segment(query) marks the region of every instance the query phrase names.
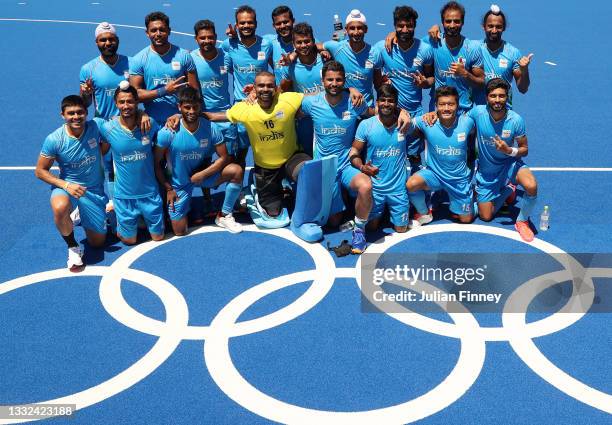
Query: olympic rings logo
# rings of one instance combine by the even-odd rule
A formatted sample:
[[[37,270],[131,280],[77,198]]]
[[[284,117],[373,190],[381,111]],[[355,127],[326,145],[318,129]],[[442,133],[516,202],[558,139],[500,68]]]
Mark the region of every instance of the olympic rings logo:
[[[141,244],[129,250],[109,266],[90,266],[77,276],[64,269],[42,272],[0,283],[0,295],[30,285],[53,279],[84,276],[101,276],[99,294],[103,307],[118,322],[134,330],[159,337],[157,342],[142,358],[117,375],[95,386],[74,394],[37,403],[54,404],[75,404],[77,410],[96,404],[129,388],[147,377],[168,359],[183,340],[204,340],[204,361],[214,381],[223,392],[241,406],[262,417],[281,423],[410,423],[441,411],[459,399],[476,382],[484,364],[487,342],[507,341],[524,363],[543,379],[573,398],[612,415],[612,396],[582,383],[554,365],[535,345],[533,338],[549,335],[571,326],[583,316],[593,302],[593,290],[576,294],[575,286],[569,302],[558,312],[536,322],[526,323],[526,313],[513,313],[509,311],[525,311],[533,299],[546,288],[572,278],[570,270],[581,269],[587,286],[593,287],[593,277],[612,277],[612,268],[584,268],[572,257],[566,254],[559,260],[565,269],[534,278],[517,288],[509,297],[504,308],[501,327],[482,327],[470,312],[448,313],[454,323],[445,322],[412,312],[387,314],[400,322],[427,332],[461,340],[461,350],[455,367],[443,381],[426,393],[414,399],[397,405],[364,411],[323,411],[289,404],[261,392],[247,381],[235,367],[230,356],[229,339],[259,332],[287,323],[312,309],[328,294],[336,278],[355,278],[361,288],[361,256],[354,268],[337,268],[329,252],[319,244],[309,244],[296,237],[287,229],[263,230],[249,224],[243,230],[279,236],[302,247],[314,259],[315,269],[277,277],[259,284],[238,295],[220,310],[208,326],[190,326],[188,304],[179,290],[170,282],[152,274],[129,267],[142,255],[178,238]],[[443,232],[473,232],[499,236],[523,243],[515,231],[479,225],[440,224],[422,227],[375,242],[368,249],[369,253],[381,254],[391,247],[408,239]],[[237,322],[242,313],[259,300],[281,289],[309,281],[313,282],[303,294],[287,306],[259,318]],[[120,292],[123,278],[153,291],[164,305],[166,321],[162,322],[142,314],[131,307]],[[531,246],[551,255],[565,253],[552,244],[536,239]],[[218,231],[218,228],[205,226],[194,231],[187,237]],[[433,286],[425,282],[418,282],[420,289],[431,290]],[[0,420],[0,423],[17,423],[25,420]]]

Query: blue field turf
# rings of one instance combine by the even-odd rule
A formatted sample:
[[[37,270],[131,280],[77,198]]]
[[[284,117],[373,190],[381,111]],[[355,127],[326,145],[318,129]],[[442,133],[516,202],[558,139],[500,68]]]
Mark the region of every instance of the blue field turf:
[[[148,333],[133,329],[111,316],[100,301],[101,277],[93,275],[68,276],[47,274],[38,282],[6,292],[8,281],[65,267],[65,248],[54,227],[48,201],[50,189],[34,177],[32,169],[9,169],[34,166],[44,137],[62,124],[58,106],[62,96],[77,92],[79,67],[98,54],[94,41],[94,24],[56,21],[105,22],[142,27],[145,13],[158,9],[169,14],[174,31],[171,41],[190,50],[197,47],[191,35],[194,20],[207,18],[215,21],[220,34],[239,3],[120,1],[4,1],[0,5],[3,52],[0,139],[3,147],[0,159],[0,212],[4,225],[0,281],[0,405],[40,402],[79,393],[113,378],[143,358],[159,363],[133,382],[108,385],[108,394],[77,412],[72,420],[56,419],[48,423],[93,424],[263,424],[288,421],[283,406],[258,401],[244,386],[232,392],[231,367],[220,365],[224,329],[242,334],[229,337],[228,348],[234,367],[250,385],[271,398],[303,408],[339,412],[353,412],[390,407],[414,399],[436,388],[454,369],[464,344],[458,338],[436,335],[382,314],[363,314],[355,276],[356,256],[334,258],[324,248],[351,237],[349,233],[327,233],[322,245],[300,246],[278,233],[245,232],[239,235],[199,231],[185,238],[170,240],[135,257],[129,268],[149,273],[136,279],[119,270],[116,262],[150,245],[128,248],[117,241],[85,255],[92,272],[112,272],[124,277],[120,291],[132,310],[133,322],[143,323],[137,312],[158,321],[189,324],[194,332],[206,333],[214,319],[217,333],[180,340],[178,331],[160,327]],[[526,54],[534,52],[528,95],[515,94],[515,109],[525,118],[530,145],[529,164],[540,184],[536,215],[548,204],[552,212],[551,229],[536,236],[566,253],[611,253],[612,171],[571,170],[567,168],[612,168],[612,149],[608,148],[612,122],[607,96],[612,88],[612,57],[600,48],[612,10],[612,3],[603,0],[563,4],[549,0],[535,2],[515,1],[500,4],[510,21],[504,37]],[[611,262],[595,264],[607,270],[594,279],[599,304],[608,312],[588,314],[568,327],[532,339],[539,350],[563,373],[578,380],[562,390],[540,377],[521,359],[507,340],[483,342],[486,353],[472,383],[446,403],[441,396],[425,404],[433,410],[420,416],[425,424],[611,424],[612,401]],[[360,8],[369,20],[368,42],[375,43],[391,30],[393,2],[336,2],[291,0],[296,19],[312,23],[316,37],[324,41],[331,34],[333,13],[345,16],[351,8]],[[469,226],[462,232],[429,233],[400,242],[388,252],[538,252],[536,248],[498,235],[469,232]],[[141,28],[118,27],[121,53],[132,55],[149,43]],[[411,3],[419,12],[417,35],[424,35],[428,27],[437,22],[443,1]],[[468,1],[464,35],[481,39],[480,19],[490,1]],[[258,10],[259,34],[271,33],[270,11],[276,4],[258,0],[249,3]],[[155,292],[169,283],[184,297],[184,311],[178,301],[166,308]],[[299,307],[322,284],[313,282],[315,266],[319,281],[329,280],[329,292],[311,306]],[[475,224],[513,233],[512,216],[500,216],[488,225],[476,219]],[[476,317],[481,326],[501,326],[500,315]],[[400,423],[413,420],[418,408],[411,406],[394,418]],[[297,417],[301,423],[327,423],[304,410]],[[241,326],[223,328],[224,321],[234,311]],[[460,369],[464,373],[479,360],[474,353]],[[449,223],[440,209],[432,226]],[[359,423],[357,419],[333,418],[328,423]],[[442,322],[452,324],[450,315],[431,315]],[[264,291],[245,302],[254,286]],[[361,423],[392,423],[368,418]],[[566,394],[581,385],[580,395]],[[178,296],[170,288],[163,298]],[[154,354],[166,343],[168,352]],[[372,243],[384,233],[369,235]],[[268,287],[277,282],[277,289],[268,294]],[[291,280],[295,272],[307,272]],[[78,240],[85,237],[78,227]]]

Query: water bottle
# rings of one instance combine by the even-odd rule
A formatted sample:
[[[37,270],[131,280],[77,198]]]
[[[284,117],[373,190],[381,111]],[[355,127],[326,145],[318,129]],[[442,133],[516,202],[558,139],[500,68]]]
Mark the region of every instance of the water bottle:
[[[350,220],[346,222],[342,224],[341,224],[339,228],[341,232],[346,232],[350,231],[354,229],[355,224],[353,220]]]
[[[332,35],[332,40],[339,41],[343,40],[345,36],[343,29],[342,21],[340,19],[338,14],[334,14],[334,31]]]
[[[545,231],[549,229],[549,224],[550,216],[549,207],[544,205],[544,209],[540,217],[540,221],[539,228],[541,231]]]

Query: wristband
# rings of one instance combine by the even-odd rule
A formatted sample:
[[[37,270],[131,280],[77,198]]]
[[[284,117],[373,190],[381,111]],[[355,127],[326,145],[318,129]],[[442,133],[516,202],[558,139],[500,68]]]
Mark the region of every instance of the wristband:
[[[508,155],[512,157],[516,157],[518,153],[518,148],[516,147],[512,147],[511,149],[511,153],[509,154]]]
[[[156,90],[158,97],[162,97],[166,95],[167,94],[167,90],[165,86]]]

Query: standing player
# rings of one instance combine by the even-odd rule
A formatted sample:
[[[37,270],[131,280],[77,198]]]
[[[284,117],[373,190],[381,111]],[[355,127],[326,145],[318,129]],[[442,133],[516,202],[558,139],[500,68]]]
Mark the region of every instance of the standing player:
[[[163,12],[153,12],[145,17],[146,33],[152,43],[134,56],[130,64],[130,84],[137,88],[140,101],[144,104],[145,110],[156,122],[162,123],[177,110],[177,102],[175,94],[179,88],[188,84],[195,89],[200,89],[194,64],[188,51],[170,43],[168,39],[171,31],[168,17]]]
[[[528,144],[523,118],[513,111],[507,109],[507,103],[510,87],[508,83],[502,79],[496,78],[489,81],[486,86],[488,106],[480,105],[472,109],[467,115],[475,121],[477,131],[478,149],[478,169],[476,175],[476,189],[480,219],[490,221],[513,190],[508,183],[521,185],[525,191],[522,201],[521,208],[515,226],[523,240],[530,242],[534,239],[534,234],[529,225],[529,217],[535,205],[537,197],[537,181],[522,159],[528,154]]]
[[[411,117],[416,117],[423,114],[422,103],[422,90],[429,88],[434,84],[433,69],[433,51],[430,45],[414,37],[418,14],[414,9],[408,6],[397,6],[393,13],[393,18],[397,43],[393,45],[391,51],[387,52],[384,46],[385,42],[381,41],[376,44],[375,48],[382,61],[384,74],[399,93],[398,102],[399,107],[408,111]],[[406,135],[407,151],[412,173],[418,170],[421,162],[420,157],[423,147],[422,141],[412,135]]]
[[[272,60],[273,47],[271,41],[256,35],[257,23],[255,10],[249,6],[245,5],[240,7],[235,11],[236,28],[238,32],[239,38],[229,38],[223,42],[222,47],[229,59],[229,65],[234,77],[233,83],[234,87],[233,93],[235,102],[239,102],[246,97],[244,90],[245,86],[253,85],[257,74],[262,71],[266,71]],[[242,125],[238,125],[238,142],[234,153],[238,162],[244,169],[249,143],[249,139],[246,128]]]
[[[322,69],[322,80],[325,92],[302,99],[301,114],[311,117],[314,124],[314,159],[334,155],[338,156],[338,166],[335,184],[333,190],[329,224],[335,226],[340,224],[345,207],[342,197],[342,188],[348,190],[351,195],[356,198],[355,207],[355,228],[352,244],[355,249],[365,249],[365,228],[372,205],[372,185],[369,177],[352,167],[349,158],[349,152],[353,142],[358,119],[372,115],[365,104],[356,106],[351,102],[350,97],[344,88],[345,82],[345,74],[344,67],[339,62],[331,61],[325,64]]]
[[[70,215],[72,208],[76,206],[80,209],[81,222],[86,232],[88,244],[92,247],[102,247],[106,238],[106,220],[105,207],[107,200],[103,188],[103,177],[100,144],[102,139],[96,121],[86,121],[87,111],[85,104],[80,96],[73,95],[63,98],[61,105],[61,114],[66,123],[45,138],[37,163],[35,173],[36,177],[55,187],[51,193],[51,204],[55,225],[69,248],[67,266],[72,272],[81,271],[84,266],[82,259],[83,254],[74,236],[73,225]],[[59,177],[49,172],[56,160],[60,169]]]
[[[399,112],[398,105],[398,92],[392,85],[382,85],[377,93],[377,115],[361,122],[358,127],[353,145],[350,152],[350,158],[353,166],[372,178],[372,190],[373,204],[368,227],[377,229],[386,204],[389,210],[391,221],[396,232],[404,233],[408,228],[409,212],[409,202],[406,190],[407,173],[406,166],[406,148],[405,135],[398,131],[397,122]],[[361,151],[367,146],[366,165],[361,158]]]
[[[469,223],[473,220],[472,203],[472,192],[470,184],[470,171],[467,165],[467,140],[474,127],[474,122],[464,114],[458,116],[459,104],[459,95],[455,87],[443,86],[436,89],[435,95],[437,122],[431,128],[421,116],[411,122],[413,126],[425,140],[426,161],[425,167],[409,178],[407,184],[410,200],[416,210],[413,225],[421,225],[431,222],[433,218],[429,212],[425,200],[424,190],[444,190],[449,195],[451,213],[457,215],[460,223]]]
[[[120,116],[102,124],[100,129],[103,137],[102,149],[104,153],[110,148],[115,159],[116,174],[114,207],[117,218],[117,235],[122,242],[129,245],[137,243],[138,219],[141,215],[147,225],[152,239],[158,242],[164,238],[163,211],[163,202],[160,196],[153,165],[153,143],[159,126],[153,120],[149,132],[142,132],[139,125],[138,108],[138,95],[136,89],[125,80],[116,90],[114,95],[116,106],[120,112]]]
[[[173,230],[177,236],[186,235],[188,226],[188,215],[191,205],[192,192],[195,185],[211,188],[227,182],[222,210],[215,219],[215,223],[233,233],[242,232],[242,226],[234,220],[232,215],[233,207],[240,193],[243,175],[242,169],[236,164],[229,163],[228,153],[221,134],[208,120],[200,118],[202,98],[199,91],[187,86],[179,91],[178,102],[181,118],[177,132],[166,128],[159,131],[155,151],[155,171],[158,181],[166,191],[168,210]],[[160,162],[166,157],[172,178],[168,182]],[[213,153],[219,157],[211,164]]]
[[[285,55],[294,51],[293,34],[293,29],[295,21],[292,11],[288,6],[282,5],[272,10],[272,21],[276,34],[267,34],[262,38],[269,40],[272,44],[272,64],[277,85],[280,85],[282,79],[285,66],[281,66],[281,58]]]

